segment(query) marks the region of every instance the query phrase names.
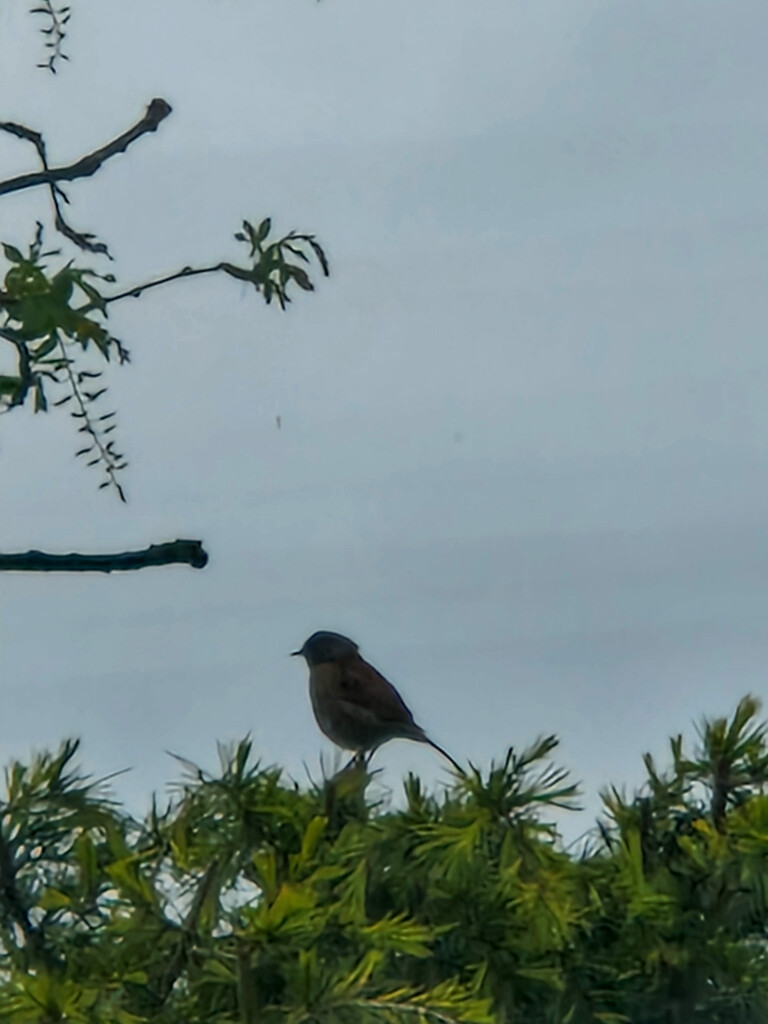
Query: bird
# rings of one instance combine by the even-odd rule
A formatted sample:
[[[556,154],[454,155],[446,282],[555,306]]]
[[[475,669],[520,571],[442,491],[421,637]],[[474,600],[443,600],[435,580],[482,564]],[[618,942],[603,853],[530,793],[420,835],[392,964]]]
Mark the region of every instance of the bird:
[[[411,712],[394,686],[359,654],[359,644],[341,634],[325,630],[314,632],[292,656],[304,656],[309,669],[309,688],[314,715],[321,730],[336,746],[356,752],[352,762],[369,759],[378,747],[392,739],[403,738],[428,744],[450,762],[456,771],[463,775],[464,771],[455,759],[429,737],[415,721]]]

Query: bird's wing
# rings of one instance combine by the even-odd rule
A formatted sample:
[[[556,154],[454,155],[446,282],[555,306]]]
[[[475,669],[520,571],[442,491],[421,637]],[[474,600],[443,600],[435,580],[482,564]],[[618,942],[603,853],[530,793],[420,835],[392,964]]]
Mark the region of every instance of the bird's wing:
[[[415,725],[413,715],[396,690],[376,669],[360,657],[357,656],[342,663],[338,683],[340,699],[357,712],[367,711],[382,723],[400,724],[408,728]]]

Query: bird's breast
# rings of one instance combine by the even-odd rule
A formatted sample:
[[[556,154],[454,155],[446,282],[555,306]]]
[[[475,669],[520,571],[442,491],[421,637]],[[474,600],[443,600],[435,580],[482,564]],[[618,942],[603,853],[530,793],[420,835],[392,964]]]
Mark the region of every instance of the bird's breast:
[[[309,680],[310,696],[314,714],[319,726],[325,734],[335,742],[340,742],[337,737],[339,728],[337,703],[340,691],[340,675],[338,666],[332,663],[323,663],[312,667]]]

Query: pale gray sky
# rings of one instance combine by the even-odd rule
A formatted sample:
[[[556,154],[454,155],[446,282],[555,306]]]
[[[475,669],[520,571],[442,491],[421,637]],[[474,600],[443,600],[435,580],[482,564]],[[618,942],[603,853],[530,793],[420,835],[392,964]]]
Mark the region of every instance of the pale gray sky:
[[[42,43],[24,3],[0,8],[0,116],[44,130],[52,161],[70,160],[129,126],[154,95],[171,101],[173,117],[94,178],[71,186],[72,220],[109,241],[125,284],[189,264],[239,255],[231,236],[243,216],[316,232],[331,256],[333,276],[282,315],[230,280],[195,279],[114,307],[113,330],[132,350],[133,364],[111,377],[123,446],[132,462],[125,508],[71,457],[76,443],[67,416],[7,416],[0,425],[0,550],[113,550],[184,536],[202,537],[213,559],[204,572],[173,568],[112,577],[0,575],[1,759],[82,735],[85,764],[98,773],[132,765],[119,790],[137,803],[177,773],[164,749],[215,764],[215,741],[253,733],[257,751],[297,773],[328,750],[310,715],[304,667],[286,657],[316,627],[346,631],[400,688],[422,724],[458,758],[487,762],[549,730],[563,736],[562,758],[585,783],[592,807],[598,785],[638,779],[641,755],[702,714],[726,714],[747,690],[762,696],[768,640],[768,348],[766,344],[768,9],[762,0],[553,0],[549,2],[224,0],[76,0],[67,63],[55,78],[35,69]],[[411,766],[433,780],[444,774],[434,753],[403,741],[376,755],[390,786]],[[47,211],[43,190],[4,200],[0,236],[25,245],[34,219]],[[1,176],[33,167],[32,153],[0,137]]]

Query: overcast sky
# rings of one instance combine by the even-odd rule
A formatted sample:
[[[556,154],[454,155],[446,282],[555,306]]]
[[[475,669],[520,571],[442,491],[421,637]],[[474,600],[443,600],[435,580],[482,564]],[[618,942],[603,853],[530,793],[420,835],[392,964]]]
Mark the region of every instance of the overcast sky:
[[[132,365],[109,374],[121,445],[130,459],[125,507],[72,457],[77,443],[67,415],[15,413],[0,420],[0,550],[115,551],[181,537],[200,537],[212,557],[204,572],[178,567],[110,577],[7,574],[0,577],[1,760],[81,735],[84,764],[98,774],[132,765],[117,787],[137,807],[177,773],[167,748],[215,766],[215,742],[252,733],[259,754],[301,776],[331,752],[311,717],[304,665],[286,656],[317,628],[347,632],[403,693],[422,725],[457,757],[484,764],[550,730],[562,736],[561,758],[584,783],[592,811],[599,785],[640,780],[642,751],[664,752],[666,738],[705,714],[728,714],[746,691],[763,696],[768,638],[768,349],[767,342],[768,8],[763,0],[440,0],[218,0],[76,0],[66,63],[55,78],[35,68],[43,42],[23,2],[0,8],[0,116],[44,131],[52,163],[68,162],[127,128],[156,95],[175,108],[159,130],[70,190],[72,222],[107,239],[125,286],[177,268],[240,255],[232,235],[243,217],[316,233],[330,255],[333,275],[282,315],[232,279],[194,279],[114,306],[112,329],[132,351]],[[436,781],[447,776],[433,751],[397,741],[376,756],[392,789],[409,767]],[[0,237],[25,246],[35,218],[49,215],[40,189],[3,200]],[[0,177],[34,168],[33,154],[12,138],[0,138]]]

